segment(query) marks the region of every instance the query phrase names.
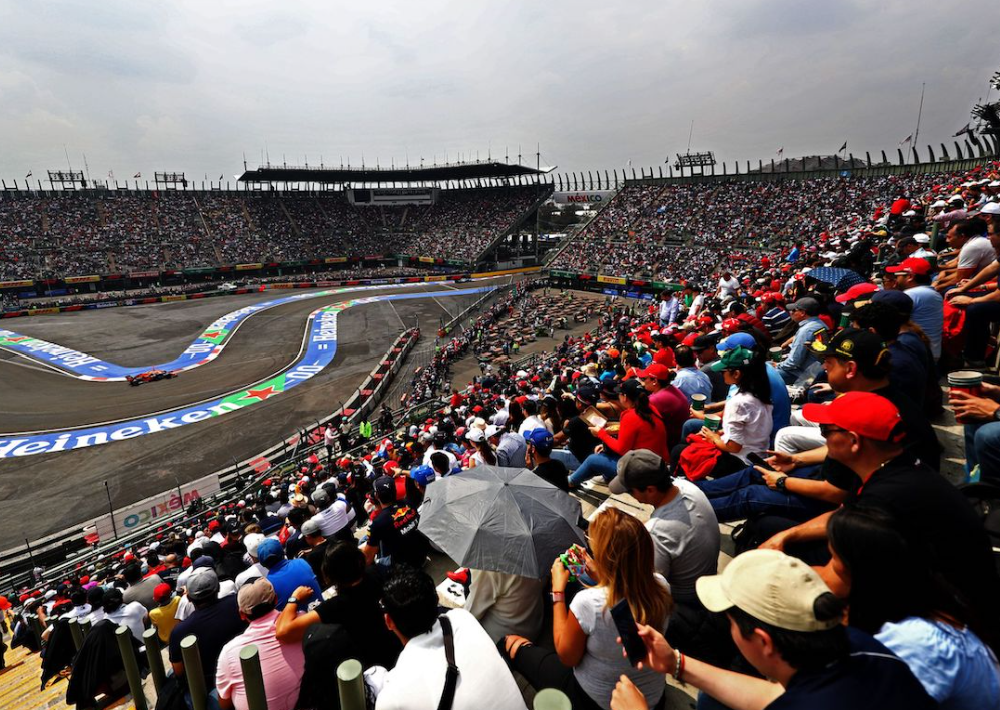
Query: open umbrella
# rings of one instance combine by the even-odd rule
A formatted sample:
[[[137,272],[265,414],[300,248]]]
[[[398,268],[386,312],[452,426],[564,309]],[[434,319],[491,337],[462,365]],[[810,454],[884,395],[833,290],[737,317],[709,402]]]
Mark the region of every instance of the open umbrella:
[[[806,277],[830,284],[837,290],[845,290],[855,285],[868,282],[867,280],[856,272],[850,269],[833,267],[818,267],[806,273]]]
[[[583,532],[576,526],[582,512],[579,502],[527,469],[477,466],[459,474],[438,479],[428,487],[422,508],[419,528],[422,533],[459,564],[470,568],[540,578],[551,566],[555,557],[573,544],[583,542]]]

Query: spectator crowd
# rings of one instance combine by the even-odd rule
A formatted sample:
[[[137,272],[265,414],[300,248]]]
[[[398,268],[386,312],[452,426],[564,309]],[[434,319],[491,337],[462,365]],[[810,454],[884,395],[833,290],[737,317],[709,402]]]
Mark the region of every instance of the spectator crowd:
[[[152,623],[166,644],[176,679],[186,674],[179,641],[197,637],[205,683],[219,707],[247,707],[238,649],[258,645],[269,709],[338,707],[334,669],[347,657],[362,661],[368,705],[377,709],[439,707],[443,696],[453,709],[527,707],[515,676],[535,689],[558,688],[576,708],[662,708],[668,704],[667,680],[694,688],[705,708],[983,708],[1000,706],[1000,584],[996,520],[982,514],[1000,499],[1000,385],[996,384],[994,324],[1000,321],[1000,164],[986,164],[965,174],[721,185],[690,215],[674,208],[696,187],[637,188],[601,213],[593,240],[578,243],[597,264],[617,230],[626,228],[625,248],[641,254],[654,231],[679,224],[705,249],[734,244],[744,258],[709,262],[680,290],[639,301],[610,297],[587,314],[595,325],[526,363],[491,355],[467,387],[453,387],[442,409],[347,452],[334,438],[293,472],[261,480],[242,499],[202,512],[185,527],[163,528],[141,544],[20,592],[14,642],[28,643],[24,610],[40,611],[56,648],[61,622],[80,617],[126,625],[135,635]],[[615,504],[600,505],[539,574],[514,574],[501,565],[463,568],[435,580],[425,570],[446,543],[434,523],[446,491],[481,481],[496,467],[528,468],[532,486],[556,505],[609,494],[652,510],[645,522]],[[484,336],[503,319],[532,327],[547,295],[522,287],[505,296],[460,336],[442,340],[426,379],[412,382],[416,392],[439,394],[454,360],[489,345]],[[485,496],[449,498],[453,520],[474,519],[495,548],[528,555],[487,520]],[[965,471],[949,472],[934,424],[942,421],[945,400],[965,432]],[[735,556],[720,571],[721,524],[740,523],[730,534]],[[436,584],[461,588],[456,601]]]

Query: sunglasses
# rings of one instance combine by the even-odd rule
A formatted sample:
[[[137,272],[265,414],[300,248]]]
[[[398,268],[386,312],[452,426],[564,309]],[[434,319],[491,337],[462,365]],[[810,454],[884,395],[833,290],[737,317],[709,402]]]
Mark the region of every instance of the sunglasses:
[[[826,437],[833,433],[840,432],[846,432],[846,429],[829,424],[821,424],[819,428],[822,436]]]

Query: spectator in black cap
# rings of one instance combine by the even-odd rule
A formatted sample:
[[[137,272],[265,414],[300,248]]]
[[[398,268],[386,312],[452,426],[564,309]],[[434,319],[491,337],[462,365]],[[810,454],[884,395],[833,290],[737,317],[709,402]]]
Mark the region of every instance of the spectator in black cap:
[[[369,537],[363,549],[367,564],[377,562],[385,570],[400,564],[407,564],[419,569],[424,564],[429,547],[429,542],[419,530],[419,513],[404,502],[397,502],[396,484],[390,476],[380,476],[374,483],[374,502],[377,512],[370,525]]]
[[[566,446],[566,454],[554,450],[555,457],[560,458],[570,471],[575,470],[593,451],[600,441],[590,433],[589,425],[578,416],[565,418],[562,430],[554,435],[554,446]],[[587,385],[578,387],[573,400],[578,413],[584,412],[587,408],[595,406],[599,400],[599,394],[595,387]]]
[[[719,341],[718,335],[713,333],[698,336],[694,341],[691,347],[697,358],[701,371],[707,375],[712,385],[711,402],[723,401],[729,393],[729,387],[725,382],[723,373],[712,368],[711,365],[720,358],[716,347]]]
[[[169,658],[175,676],[184,676],[185,670],[181,648],[181,641],[192,634],[197,639],[200,659],[207,689],[214,692],[218,658],[224,644],[244,631],[246,624],[240,617],[236,595],[232,594],[219,598],[219,579],[212,569],[203,569],[194,573],[187,579],[186,594],[196,609],[190,616],[176,625],[170,634]]]

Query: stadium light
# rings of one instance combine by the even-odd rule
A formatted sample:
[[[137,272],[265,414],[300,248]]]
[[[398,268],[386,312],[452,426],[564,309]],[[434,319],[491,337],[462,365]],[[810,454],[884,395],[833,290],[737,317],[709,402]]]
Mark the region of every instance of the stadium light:
[[[704,168],[716,166],[716,160],[712,151],[706,151],[707,152],[677,154],[677,160],[673,168],[680,170],[682,174],[686,167],[692,175],[697,174],[704,174]]]
[[[58,185],[63,189],[75,190],[78,182],[81,188],[86,188],[86,182],[83,171],[56,171],[48,170],[48,179],[52,188]]]

